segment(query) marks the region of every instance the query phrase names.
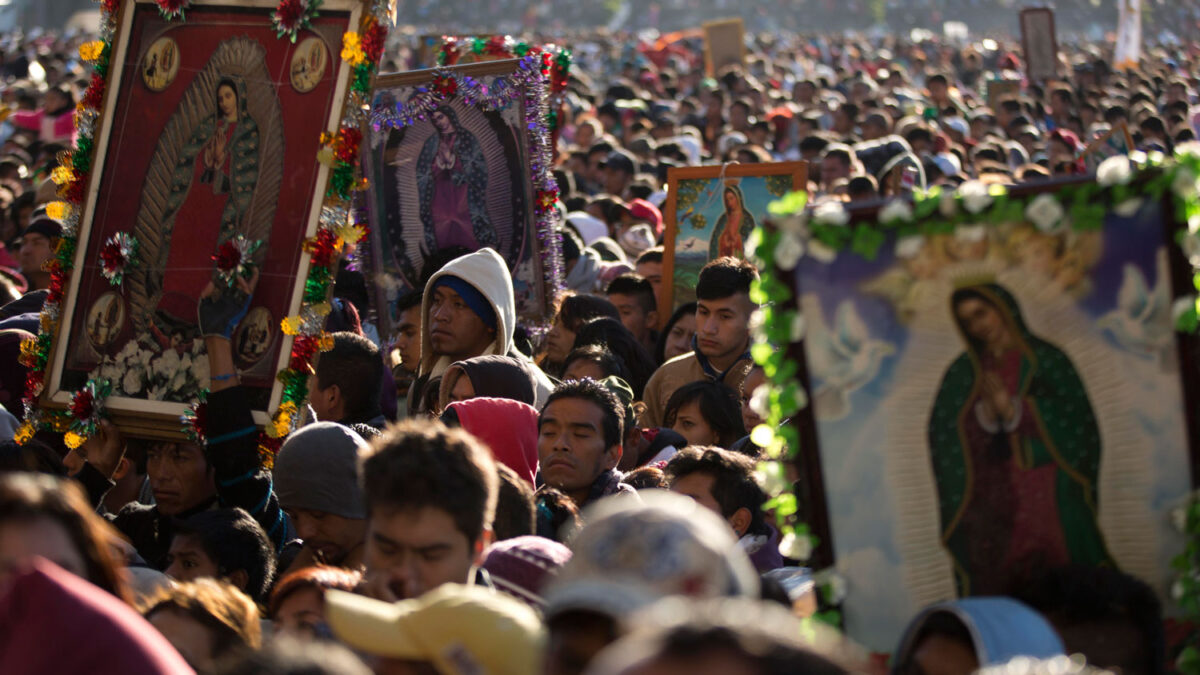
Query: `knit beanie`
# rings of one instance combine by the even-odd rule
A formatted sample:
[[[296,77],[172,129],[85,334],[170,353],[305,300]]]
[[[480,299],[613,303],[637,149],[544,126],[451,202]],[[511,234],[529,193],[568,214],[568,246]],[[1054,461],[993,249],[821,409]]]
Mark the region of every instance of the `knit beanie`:
[[[358,479],[358,462],[368,448],[366,441],[350,428],[332,422],[317,422],[294,432],[283,444],[277,455],[273,472],[274,490],[283,509],[303,509],[327,513],[351,519],[366,519],[365,499]]]
[[[477,315],[488,328],[495,330],[497,326],[497,318],[495,309],[490,301],[481,292],[468,282],[456,276],[450,275],[445,275],[438,278],[434,284],[433,289],[444,286],[456,292],[473,312]]]

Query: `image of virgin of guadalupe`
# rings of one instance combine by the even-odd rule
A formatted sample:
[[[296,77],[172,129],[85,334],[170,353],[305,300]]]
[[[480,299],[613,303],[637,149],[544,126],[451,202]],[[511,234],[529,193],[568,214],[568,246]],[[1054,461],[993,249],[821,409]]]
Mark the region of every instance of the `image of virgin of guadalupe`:
[[[247,98],[243,79],[223,76],[218,82],[213,95],[213,112],[197,125],[182,148],[170,178],[171,182],[163,222],[168,224],[167,240],[170,244],[162,282],[162,294],[156,308],[152,330],[163,346],[188,334],[196,320],[197,298],[212,277],[213,266],[212,257],[219,244],[240,229],[243,218],[251,202],[259,172],[259,129],[247,111]],[[176,234],[187,238],[177,241]]]
[[[729,185],[724,188],[723,195],[724,212],[717,220],[710,243],[709,260],[727,256],[742,258],[745,254],[745,241],[756,226],[755,218],[745,205],[744,194],[738,186]]]
[[[448,104],[435,109],[430,118],[436,132],[425,141],[418,156],[416,174],[419,197],[419,213],[423,228],[423,254],[426,258],[440,250],[458,247],[473,251],[486,246],[500,251],[498,238],[487,213],[488,166],[480,144],[476,137],[460,124],[456,111]]]
[[[1069,357],[1059,348],[1030,332],[1012,294],[998,284],[984,284],[959,289],[951,295],[951,312],[966,349],[948,368],[938,390],[928,428],[931,459],[939,500],[942,541],[951,556],[959,596],[1002,594],[1023,570],[1053,567],[1072,563],[1115,566],[1097,524],[1098,504],[1097,483],[1102,452],[1100,429],[1085,386]]]

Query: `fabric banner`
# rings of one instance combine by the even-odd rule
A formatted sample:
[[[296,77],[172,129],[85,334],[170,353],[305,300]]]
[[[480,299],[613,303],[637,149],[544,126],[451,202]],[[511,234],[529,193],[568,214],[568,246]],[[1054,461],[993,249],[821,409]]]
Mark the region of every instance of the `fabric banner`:
[[[1115,56],[1115,64],[1117,68],[1125,69],[1136,68],[1141,57],[1142,32],[1141,27],[1141,0],[1121,0],[1119,7],[1118,29]]]

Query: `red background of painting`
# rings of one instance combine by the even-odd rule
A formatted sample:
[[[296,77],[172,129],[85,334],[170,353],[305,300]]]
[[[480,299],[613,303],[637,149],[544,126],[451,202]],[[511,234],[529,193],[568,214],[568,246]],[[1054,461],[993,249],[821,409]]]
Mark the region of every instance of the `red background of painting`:
[[[271,236],[265,251],[259,284],[252,306],[266,306],[273,315],[273,347],[262,360],[271,364],[265,377],[253,378],[245,384],[270,388],[280,347],[279,320],[288,312],[301,252],[301,246],[320,167],[316,160],[321,132],[326,129],[340,60],[340,37],[348,26],[348,12],[325,12],[312,22],[330,50],[325,75],[315,89],[303,95],[291,87],[289,74],[292,55],[305,38],[319,33],[302,30],[295,44],[276,37],[267,9],[188,8],[185,23],[165,23],[154,5],[138,4],[136,8],[105,160],[83,267],[75,272],[82,275],[70,334],[72,341],[87,340],[84,327],[88,307],[102,294],[114,288],[100,274],[99,249],[108,238],[119,231],[132,231],[141,203],[142,188],[159,137],[191,83],[221,42],[232,37],[248,36],[265,47],[267,70],[274,79],[284,122],[283,178]],[[151,43],[160,36],[170,36],[178,44],[181,62],[177,77],[163,92],[155,93],[143,85],[140,60]],[[128,307],[126,325],[108,349],[114,353],[135,335],[130,316],[136,309]],[[95,364],[78,361],[68,349],[67,371],[90,370]],[[188,240],[175,231],[171,245],[186,245]],[[127,289],[121,288],[122,296],[129,302]]]

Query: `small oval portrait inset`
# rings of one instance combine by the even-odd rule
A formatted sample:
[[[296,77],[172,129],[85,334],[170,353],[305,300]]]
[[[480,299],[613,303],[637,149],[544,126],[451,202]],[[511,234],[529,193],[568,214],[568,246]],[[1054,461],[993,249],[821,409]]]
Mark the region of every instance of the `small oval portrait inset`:
[[[97,350],[102,351],[114,342],[121,332],[126,320],[126,309],[125,302],[117,292],[107,292],[99,297],[88,310],[86,322],[86,332],[90,342]]]
[[[311,92],[320,83],[324,76],[330,60],[328,50],[323,40],[317,37],[310,37],[301,41],[293,53],[290,69],[290,80],[294,89],[301,93]]]
[[[141,67],[143,83],[152,91],[159,92],[165,90],[175,79],[180,67],[180,52],[177,44],[171,37],[161,37],[153,42],[143,58]]]
[[[246,366],[254,364],[263,358],[268,351],[274,338],[274,325],[270,311],[266,308],[260,306],[250,310],[244,319],[238,325],[232,337],[234,355],[239,364]]]

